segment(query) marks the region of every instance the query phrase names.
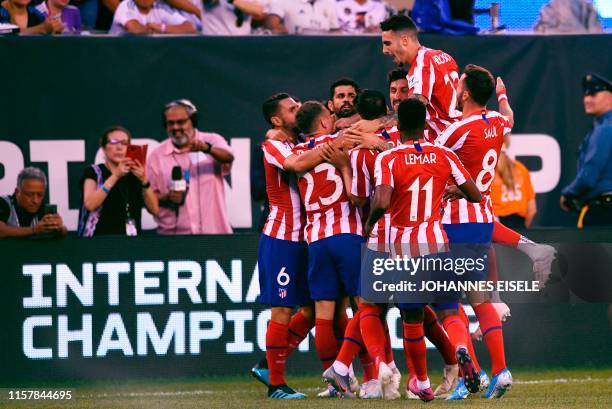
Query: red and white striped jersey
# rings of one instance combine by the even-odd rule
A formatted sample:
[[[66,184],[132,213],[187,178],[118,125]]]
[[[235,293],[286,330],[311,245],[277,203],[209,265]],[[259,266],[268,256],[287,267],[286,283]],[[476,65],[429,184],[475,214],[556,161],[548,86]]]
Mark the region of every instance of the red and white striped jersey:
[[[471,177],[457,156],[450,150],[442,146],[434,145],[428,142],[424,142],[417,144],[405,144],[379,154],[376,160],[375,169],[376,186],[387,185],[393,188],[389,210],[391,215],[390,242],[400,254],[408,254],[415,256],[445,251],[448,239],[441,225],[442,197],[448,180],[454,180],[458,186],[464,183]],[[398,246],[404,247],[400,253]]]
[[[436,143],[443,145],[454,151],[470,174],[484,199],[479,203],[472,203],[463,198],[446,204],[443,220],[444,224],[469,223],[490,223],[494,221],[492,204],[490,196],[490,188],[492,184],[499,155],[503,142],[503,136],[511,131],[511,126],[509,120],[498,112],[486,111],[478,112],[450,125],[437,139]]]
[[[379,153],[378,151],[366,149],[351,150],[350,156],[352,168],[352,179],[351,194],[358,197],[365,198],[371,198],[374,190],[374,170],[376,158]],[[374,227],[372,236],[368,238],[368,244],[375,245],[379,251],[385,251],[386,246],[389,242],[389,232],[388,228],[391,215],[387,212],[377,223]],[[395,126],[386,129],[377,135],[386,142],[396,146],[400,145],[400,133]]]
[[[272,140],[266,140],[262,145],[266,184],[266,189],[270,207],[270,211],[262,233],[273,238],[291,241],[304,241],[303,230],[305,222],[305,215],[301,203],[295,174],[283,170],[285,159],[292,155],[293,144],[289,142],[284,142]]]
[[[346,192],[341,174],[334,166],[328,163],[321,163],[309,171],[299,175],[298,182],[299,191],[306,211],[306,217],[305,238],[308,243],[343,233],[362,234],[362,223],[360,210],[351,204]],[[308,142],[299,144],[294,147],[293,152],[298,155],[334,139],[337,135],[325,135],[312,139]]]
[[[456,110],[457,96],[456,91],[459,79],[458,66],[454,59],[448,54],[440,50],[431,49],[421,46],[414,61],[411,63],[407,78],[409,89],[409,95],[420,94],[429,100],[426,111],[427,128],[425,138],[432,143],[442,131],[461,116],[461,112]]]

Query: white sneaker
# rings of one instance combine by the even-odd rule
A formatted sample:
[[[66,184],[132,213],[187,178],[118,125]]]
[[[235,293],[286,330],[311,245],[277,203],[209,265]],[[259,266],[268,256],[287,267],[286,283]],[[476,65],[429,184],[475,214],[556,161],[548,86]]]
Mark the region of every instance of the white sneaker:
[[[420,400],[420,398],[415,394],[408,389],[405,390],[405,395],[406,399],[413,400]]]
[[[393,388],[392,381],[393,373],[386,363],[380,362],[378,369],[379,374],[378,378],[382,391],[384,398],[389,400],[398,399]]]
[[[339,393],[336,390],[332,385],[328,384],[326,389],[322,391],[317,394],[317,397],[322,398],[337,398]]]
[[[506,303],[502,302],[494,302],[496,303],[492,303],[492,304],[496,311],[501,321],[502,322],[506,322],[509,317],[511,316],[510,309]]]
[[[372,379],[361,384],[359,393],[359,397],[363,399],[369,399],[382,398],[382,393],[378,379]]]
[[[401,373],[398,368],[393,368],[392,371],[393,373],[391,382],[391,386],[393,391],[392,395],[394,396],[393,399],[397,399],[401,398],[401,395],[399,391],[400,389],[401,377]]]
[[[556,256],[556,249],[552,246],[545,244],[539,244],[535,243],[535,247],[530,249],[528,253],[533,262],[534,279],[539,282],[539,287],[543,288],[546,284],[551,274],[551,266]],[[518,249],[521,249],[520,244]]]
[[[448,394],[455,389],[457,382],[458,377],[459,369],[457,364],[453,365],[445,365],[443,372],[443,379],[441,384],[435,389],[434,394],[437,397],[443,395]]]

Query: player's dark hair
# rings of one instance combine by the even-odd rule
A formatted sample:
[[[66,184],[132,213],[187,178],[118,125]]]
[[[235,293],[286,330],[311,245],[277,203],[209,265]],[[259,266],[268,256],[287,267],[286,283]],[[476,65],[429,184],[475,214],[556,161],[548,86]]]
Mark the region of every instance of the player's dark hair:
[[[411,96],[399,104],[398,111],[399,130],[404,134],[418,137],[422,135],[416,135],[416,131],[424,129],[426,117],[426,105],[421,100],[414,96]]]
[[[408,71],[404,69],[398,68],[389,72],[387,76],[388,81],[388,85],[391,85],[392,82],[402,79],[406,79],[408,74]]]
[[[269,97],[263,102],[262,107],[262,111],[264,118],[268,124],[272,125],[271,118],[277,114],[280,101],[292,97],[286,93],[278,93]]]
[[[391,31],[395,32],[402,31],[409,31],[411,35],[416,36],[418,30],[417,26],[413,20],[408,16],[401,14],[397,14],[391,16],[382,22],[380,24],[381,31]]]
[[[346,77],[337,80],[332,83],[330,87],[330,94],[329,99],[332,100],[334,96],[335,90],[337,87],[342,86],[351,86],[355,89],[355,93],[359,95],[360,89],[360,88],[356,81],[350,78]]]
[[[376,119],[387,114],[387,109],[385,97],[380,91],[365,89],[358,95],[355,106],[357,111],[362,119],[369,120]]]
[[[109,142],[108,138],[111,133],[118,131],[125,133],[128,137],[128,142],[131,142],[132,137],[130,132],[124,127],[120,125],[114,125],[106,129],[105,129],[99,140],[100,147],[104,148],[105,145]]]
[[[466,87],[472,99],[479,105],[484,106],[493,94],[495,90],[495,81],[493,75],[486,69],[477,65],[469,64],[464,69]]]
[[[302,133],[306,135],[312,134],[316,129],[316,122],[322,113],[326,108],[324,105],[317,101],[307,101],[302,104],[296,115],[296,120],[297,126]]]

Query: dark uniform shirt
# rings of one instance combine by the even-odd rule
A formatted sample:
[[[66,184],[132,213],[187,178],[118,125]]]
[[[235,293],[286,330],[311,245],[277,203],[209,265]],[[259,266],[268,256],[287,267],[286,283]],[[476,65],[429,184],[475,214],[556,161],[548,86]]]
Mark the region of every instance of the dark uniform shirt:
[[[562,195],[575,197],[583,201],[588,201],[598,197],[605,193],[612,193],[612,111],[608,111],[595,119],[593,128],[587,135],[581,145],[578,162],[578,172],[576,178],[566,187],[562,191]]]

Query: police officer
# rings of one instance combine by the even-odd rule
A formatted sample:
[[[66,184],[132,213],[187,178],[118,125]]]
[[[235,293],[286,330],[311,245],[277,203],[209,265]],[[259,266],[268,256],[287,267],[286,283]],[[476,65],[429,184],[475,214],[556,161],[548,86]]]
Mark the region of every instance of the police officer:
[[[612,83],[602,76],[592,73],[585,76],[583,80],[584,98],[584,105],[586,114],[594,117],[593,129],[589,132],[580,147],[578,163],[578,174],[572,182],[562,190],[560,201],[561,208],[566,211],[573,210],[580,211],[577,227],[590,226],[612,225]]]

